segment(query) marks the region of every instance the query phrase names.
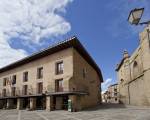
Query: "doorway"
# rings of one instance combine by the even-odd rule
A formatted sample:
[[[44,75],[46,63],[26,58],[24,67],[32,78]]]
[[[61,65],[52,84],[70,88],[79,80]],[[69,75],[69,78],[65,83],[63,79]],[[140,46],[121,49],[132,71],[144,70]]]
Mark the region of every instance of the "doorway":
[[[30,99],[28,98],[23,98],[23,109],[29,108]]]
[[[37,97],[36,102],[36,107],[39,111],[40,110],[46,109],[46,97],[40,96],[41,97]]]

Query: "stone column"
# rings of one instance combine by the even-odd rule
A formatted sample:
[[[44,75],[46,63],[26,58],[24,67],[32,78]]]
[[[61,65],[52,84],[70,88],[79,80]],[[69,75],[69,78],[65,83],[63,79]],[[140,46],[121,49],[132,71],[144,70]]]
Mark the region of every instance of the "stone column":
[[[17,100],[17,110],[19,110],[23,108],[23,99],[19,98]]]
[[[46,110],[48,111],[52,111],[54,109],[53,102],[53,96],[47,96],[46,99]]]
[[[6,105],[8,109],[9,109],[13,108],[13,100],[11,99],[7,99],[7,105]]]
[[[36,99],[37,98],[33,97],[31,98],[30,99],[30,110],[35,110],[36,108]]]

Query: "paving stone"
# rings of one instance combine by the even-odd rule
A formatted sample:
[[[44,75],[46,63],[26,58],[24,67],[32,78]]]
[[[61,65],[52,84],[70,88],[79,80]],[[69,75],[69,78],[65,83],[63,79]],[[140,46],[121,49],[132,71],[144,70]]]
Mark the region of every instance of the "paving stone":
[[[73,112],[73,113],[66,111],[54,111],[50,112],[42,110],[40,111],[33,111],[19,110],[21,111],[15,110],[0,110],[0,120],[150,120],[150,108],[146,107],[142,107],[128,106],[122,107],[122,105],[118,105],[110,104],[108,105],[103,105],[90,109],[79,112]]]

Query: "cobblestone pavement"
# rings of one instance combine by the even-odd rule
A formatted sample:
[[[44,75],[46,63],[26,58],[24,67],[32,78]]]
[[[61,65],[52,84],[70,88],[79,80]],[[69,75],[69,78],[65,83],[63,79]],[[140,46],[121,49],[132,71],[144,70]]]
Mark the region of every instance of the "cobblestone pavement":
[[[117,105],[112,104],[110,105],[106,104],[108,105],[103,105],[90,109],[79,112],[69,113],[71,112],[63,111],[54,111],[50,112],[42,110],[43,111],[33,111],[19,110],[21,111],[15,110],[0,110],[0,120],[150,120],[150,108],[142,107],[126,106],[126,107],[122,105]]]

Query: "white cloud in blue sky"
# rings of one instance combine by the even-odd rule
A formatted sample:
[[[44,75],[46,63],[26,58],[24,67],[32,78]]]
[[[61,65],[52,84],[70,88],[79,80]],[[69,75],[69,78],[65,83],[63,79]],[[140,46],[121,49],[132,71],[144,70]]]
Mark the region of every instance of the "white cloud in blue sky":
[[[112,78],[109,78],[105,80],[102,84],[102,92],[104,93],[113,82]]]
[[[12,38],[17,38],[21,40],[21,42],[29,43],[26,45],[30,45],[30,43],[38,45],[42,42],[43,38],[57,37],[57,36],[65,34],[71,30],[71,26],[69,22],[68,23],[62,15],[63,14],[65,14],[66,10],[66,6],[71,2],[74,0],[0,0],[0,67],[2,67],[12,62],[22,58],[28,55],[29,54],[25,51],[27,50],[19,49],[15,49],[11,47],[10,43],[16,41],[12,41],[11,42]]]

